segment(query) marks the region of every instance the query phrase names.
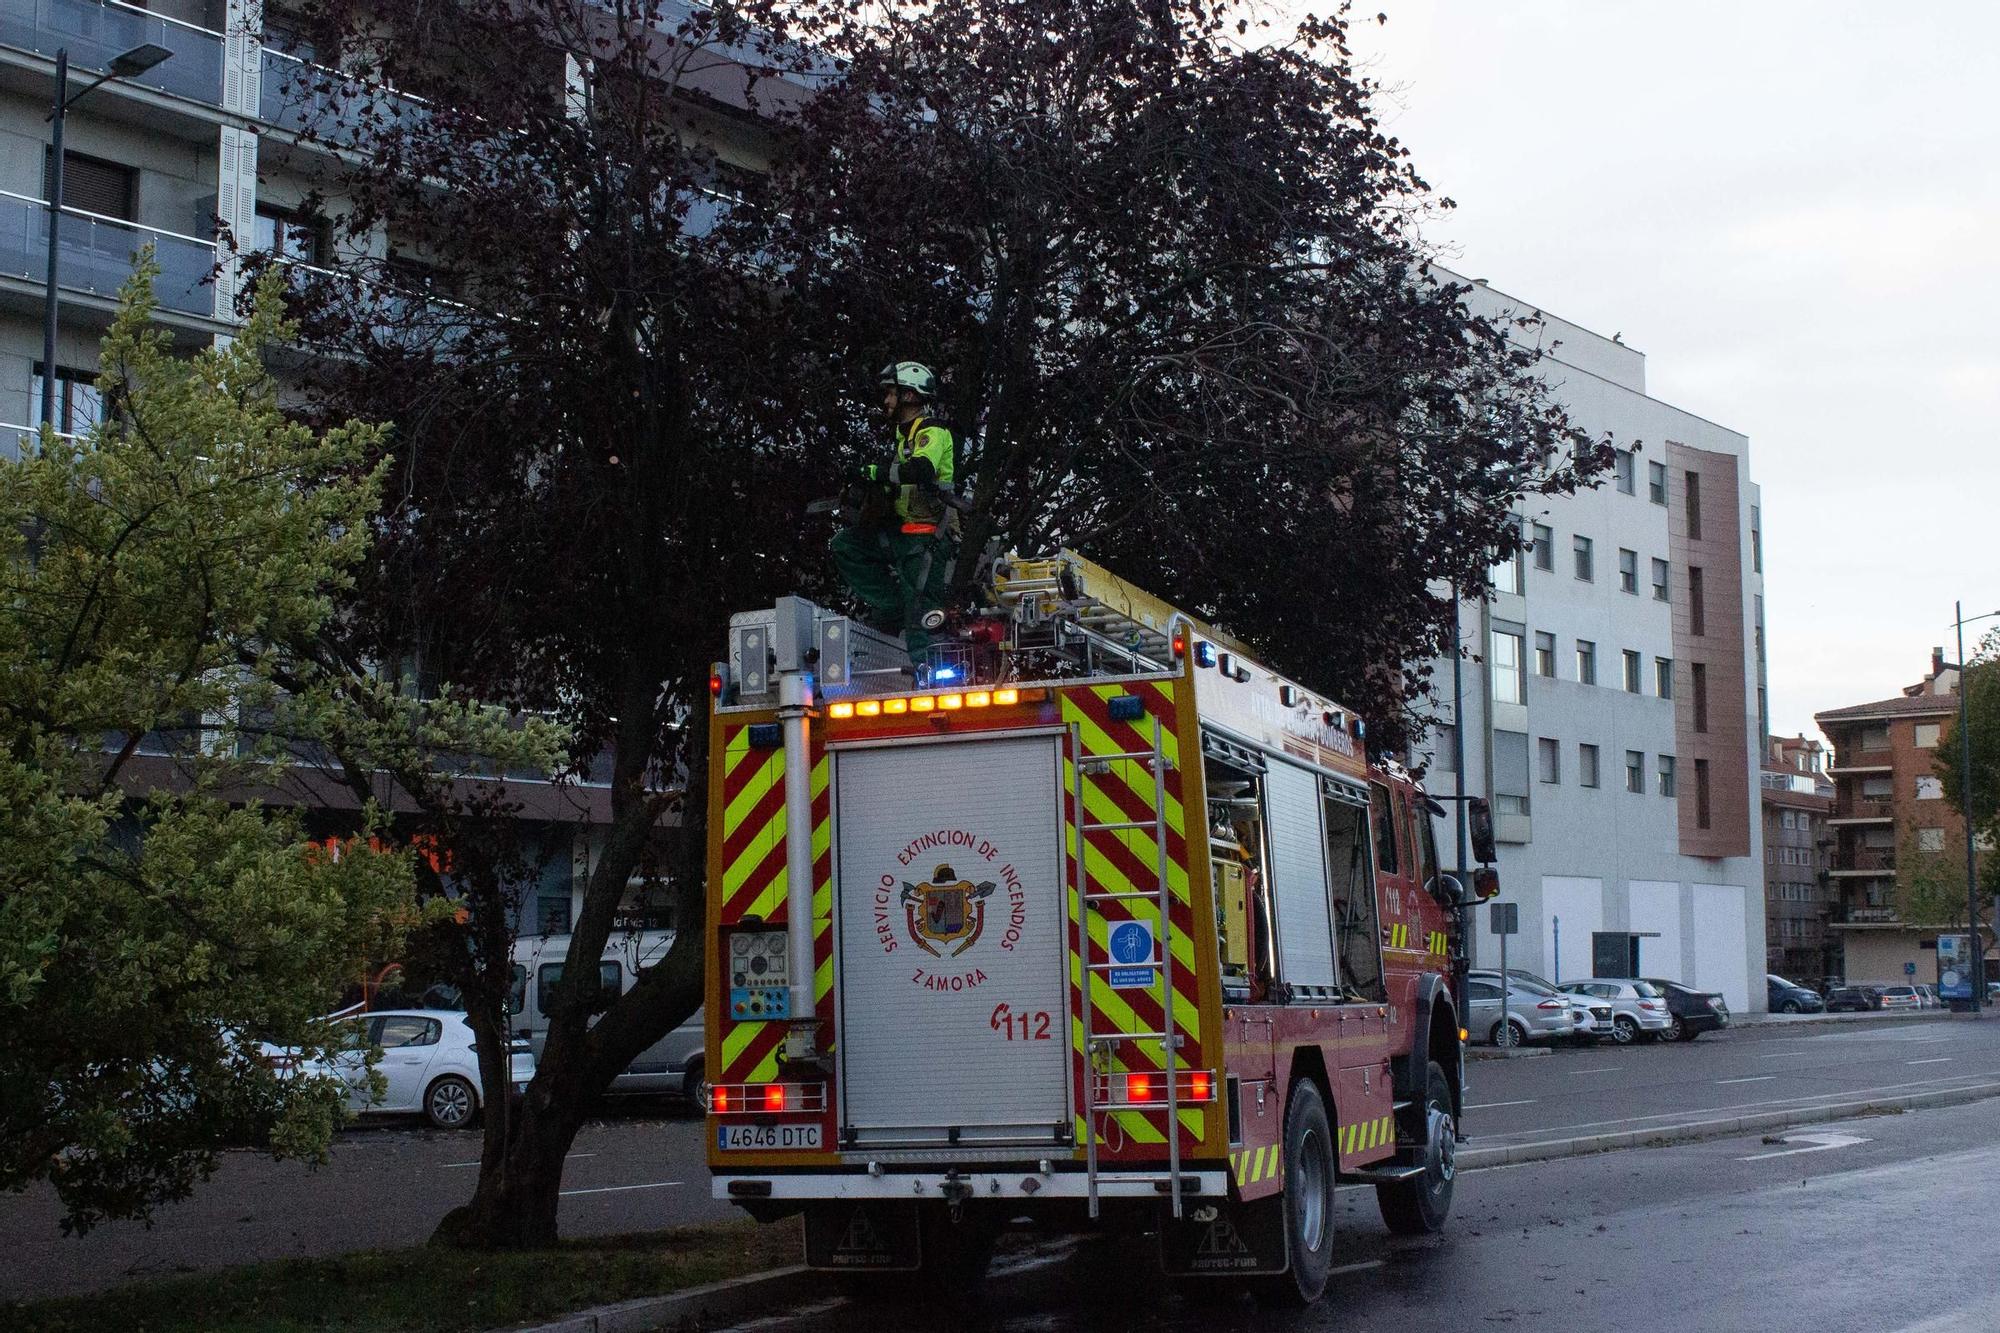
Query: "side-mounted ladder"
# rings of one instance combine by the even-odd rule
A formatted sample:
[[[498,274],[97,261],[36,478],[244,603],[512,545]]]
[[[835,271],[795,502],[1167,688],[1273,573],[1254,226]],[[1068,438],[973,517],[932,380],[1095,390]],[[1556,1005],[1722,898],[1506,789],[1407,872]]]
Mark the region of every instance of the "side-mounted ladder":
[[[1169,856],[1165,782],[1167,766],[1161,720],[1152,719],[1152,749],[1125,753],[1085,756],[1079,723],[1068,728],[1074,775],[1071,793],[1076,824],[1075,876],[1082,914],[1082,1016],[1085,1058],[1082,1085],[1089,1217],[1096,1219],[1100,1213],[1099,1106],[1109,1104],[1111,1054],[1120,1043],[1157,1044],[1162,1052],[1166,1095],[1169,1189],[1174,1217],[1183,1215],[1178,1112],[1179,1039],[1174,1018],[1172,901],[1168,881]],[[1089,877],[1087,838],[1094,833],[1119,833],[1149,831],[1154,843],[1156,884],[1151,890],[1092,890]],[[1153,981],[1144,989],[1158,993],[1165,1031],[1097,1030],[1094,994],[1098,974],[1146,966],[1153,969]],[[1111,919],[1107,917],[1106,961],[1091,962],[1091,920],[1106,902],[1153,901],[1159,914],[1151,960],[1117,960],[1109,957]],[[1092,779],[1110,772],[1119,764],[1136,764],[1149,768],[1153,785],[1152,820],[1094,822],[1089,817],[1087,799]],[[1104,1071],[1106,1096],[1101,1104],[1097,1090],[1100,1062]]]

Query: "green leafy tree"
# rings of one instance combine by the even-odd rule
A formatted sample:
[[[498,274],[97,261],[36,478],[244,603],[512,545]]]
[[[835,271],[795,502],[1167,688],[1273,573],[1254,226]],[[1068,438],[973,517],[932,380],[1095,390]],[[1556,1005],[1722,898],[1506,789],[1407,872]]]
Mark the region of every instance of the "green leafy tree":
[[[1942,781],[1946,797],[1962,817],[1969,818],[1984,847],[2000,846],[2000,630],[1994,630],[1981,641],[1964,670],[1961,686],[1966,692],[1966,732],[1971,738],[1971,792],[1968,800],[1961,757],[1962,733],[1956,716],[1946,728],[1934,757],[1935,770]],[[1991,885],[1993,881],[1982,873],[1982,882]]]
[[[45,431],[0,473],[0,973],[0,1187],[52,1182],[72,1231],[187,1195],[227,1144],[253,1142],[280,1156],[318,1159],[344,1114],[340,1090],[328,1080],[283,1077],[258,1056],[260,1038],[316,1055],[343,1034],[316,1020],[366,959],[389,956],[412,917],[410,858],[373,839],[380,821],[364,806],[340,855],[315,842],[281,794],[294,753],[328,735],[372,728],[328,673],[277,683],[296,645],[323,634],[369,546],[381,481],[382,432],[356,423],[318,432],[286,419],[261,353],[290,338],[273,283],[261,289],[251,318],[234,339],[184,358],[152,320],[154,267],[148,260],[129,283],[101,354],[106,422],[73,439]]]

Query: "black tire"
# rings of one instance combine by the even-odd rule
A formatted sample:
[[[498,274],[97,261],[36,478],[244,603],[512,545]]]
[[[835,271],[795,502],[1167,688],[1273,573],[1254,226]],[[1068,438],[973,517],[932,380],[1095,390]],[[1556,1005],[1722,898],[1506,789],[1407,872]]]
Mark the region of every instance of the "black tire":
[[[426,1091],[423,1102],[424,1114],[434,1128],[450,1130],[465,1128],[476,1119],[478,1108],[477,1094],[471,1083],[456,1075],[445,1075],[434,1081]]]
[[[1788,999],[1781,1004],[1780,1008],[1780,1012],[1786,1014],[1797,1014],[1801,1012],[1801,1007],[1798,1001],[1793,999]]]
[[[1614,1022],[1613,1043],[1622,1046],[1634,1045],[1640,1039],[1641,1033],[1636,1020],[1627,1015],[1615,1016]]]
[[[697,1056],[685,1069],[683,1077],[683,1095],[691,1103],[699,1108],[705,1108],[707,1085],[705,1077],[705,1059]]]
[[[1455,1183],[1456,1124],[1449,1081],[1442,1067],[1434,1059],[1428,1063],[1426,1096],[1420,1109],[1421,1123],[1400,1125],[1406,1136],[1414,1130],[1426,1145],[1422,1157],[1427,1172],[1422,1177],[1376,1186],[1377,1202],[1385,1223],[1393,1233],[1406,1235],[1433,1234],[1441,1230],[1449,1214]]]
[[[1659,1040],[1688,1041],[1693,1035],[1680,1015],[1671,1015],[1669,1019],[1669,1026],[1657,1035]]]
[[[1318,1300],[1326,1288],[1333,1252],[1337,1150],[1325,1101],[1316,1084],[1302,1078],[1291,1084],[1285,1118],[1283,1158],[1285,1189],[1281,1199],[1290,1265],[1286,1273],[1256,1280],[1255,1292],[1261,1304],[1279,1308],[1301,1308]]]
[[[1524,1024],[1510,1018],[1503,1021],[1496,1021],[1488,1039],[1493,1046],[1504,1048],[1512,1048],[1524,1045],[1527,1040],[1527,1034]]]

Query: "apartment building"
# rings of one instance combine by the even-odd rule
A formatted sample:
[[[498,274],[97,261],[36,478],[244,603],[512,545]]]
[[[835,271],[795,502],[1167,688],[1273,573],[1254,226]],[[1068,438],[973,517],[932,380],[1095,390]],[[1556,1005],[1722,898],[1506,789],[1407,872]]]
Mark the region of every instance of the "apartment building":
[[[1936,937],[1941,926],[1963,928],[1965,919],[1964,823],[1946,797],[1935,764],[1937,746],[1957,715],[1959,668],[1934,647],[1928,672],[1897,696],[1819,713],[1814,718],[1833,747],[1834,810],[1827,822],[1834,837],[1830,873],[1836,896],[1830,930],[1836,941],[1840,975],[1851,982],[1936,981]],[[1988,976],[1996,976],[1996,954],[1988,953]]]
[[[266,251],[301,265],[325,262],[329,228],[300,210],[318,155],[330,150],[298,136],[328,105],[298,95],[304,62],[279,22],[266,26],[260,0],[0,0],[0,449],[15,457],[39,420],[49,238],[50,110],[58,52],[68,55],[70,94],[76,97],[122,53],[147,45],[164,48],[167,57],[143,72],[105,82],[77,99],[65,117],[63,217],[59,240],[56,426],[63,431],[84,430],[99,418],[95,380],[99,343],[114,312],[116,293],[147,246],[160,266],[158,319],[187,348],[231,332],[240,273],[237,249]],[[539,880],[524,897],[520,924],[527,930],[566,929],[609,811],[608,788],[600,781],[558,787],[533,774],[509,774],[510,787],[543,850]],[[356,806],[351,793],[307,768],[271,800],[298,800],[325,834],[339,833]],[[199,738],[164,733],[146,738],[132,768],[140,783],[171,783],[175,751]],[[635,885],[629,915],[637,924],[657,924],[664,905]],[[372,239],[373,254],[393,255],[393,237]]]
[[[1817,988],[1829,977],[1840,975],[1828,926],[1833,910],[1833,888],[1829,873],[1833,838],[1827,822],[1833,811],[1834,785],[1826,770],[1826,749],[1817,739],[1770,737],[1760,778],[1765,864],[1765,902],[1767,970],[1797,983]]]
[[[1722,992],[1737,1011],[1764,1008],[1763,824],[1756,803],[1766,728],[1760,499],[1750,478],[1748,438],[1647,395],[1644,356],[1632,347],[1541,312],[1545,378],[1575,423],[1595,436],[1608,431],[1619,446],[1613,476],[1595,490],[1538,503],[1521,515],[1528,549],[1494,569],[1488,595],[1461,603],[1462,684],[1455,702],[1450,661],[1436,664],[1434,711],[1440,723],[1416,751],[1433,792],[1485,796],[1494,807],[1503,898],[1519,904],[1521,934],[1509,941],[1509,962],[1557,979],[1595,975],[1661,975]],[[1532,313],[1533,307],[1476,280],[1468,304],[1493,317]],[[1497,963],[1499,945],[1481,912],[1474,946],[1481,965]],[[1464,774],[1453,772],[1453,726],[1463,729]],[[1441,847],[1455,845],[1454,820],[1437,824]]]

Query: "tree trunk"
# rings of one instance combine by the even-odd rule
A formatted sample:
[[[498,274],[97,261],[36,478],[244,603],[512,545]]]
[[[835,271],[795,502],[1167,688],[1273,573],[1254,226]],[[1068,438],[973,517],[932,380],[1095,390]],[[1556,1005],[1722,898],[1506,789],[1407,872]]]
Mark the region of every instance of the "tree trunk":
[[[477,1250],[520,1250],[553,1248],[558,1241],[557,1214],[565,1161],[581,1122],[552,1112],[541,1099],[518,1099],[511,1118],[512,1131],[498,1155],[483,1158],[473,1199],[447,1213],[432,1235],[430,1244]]]

